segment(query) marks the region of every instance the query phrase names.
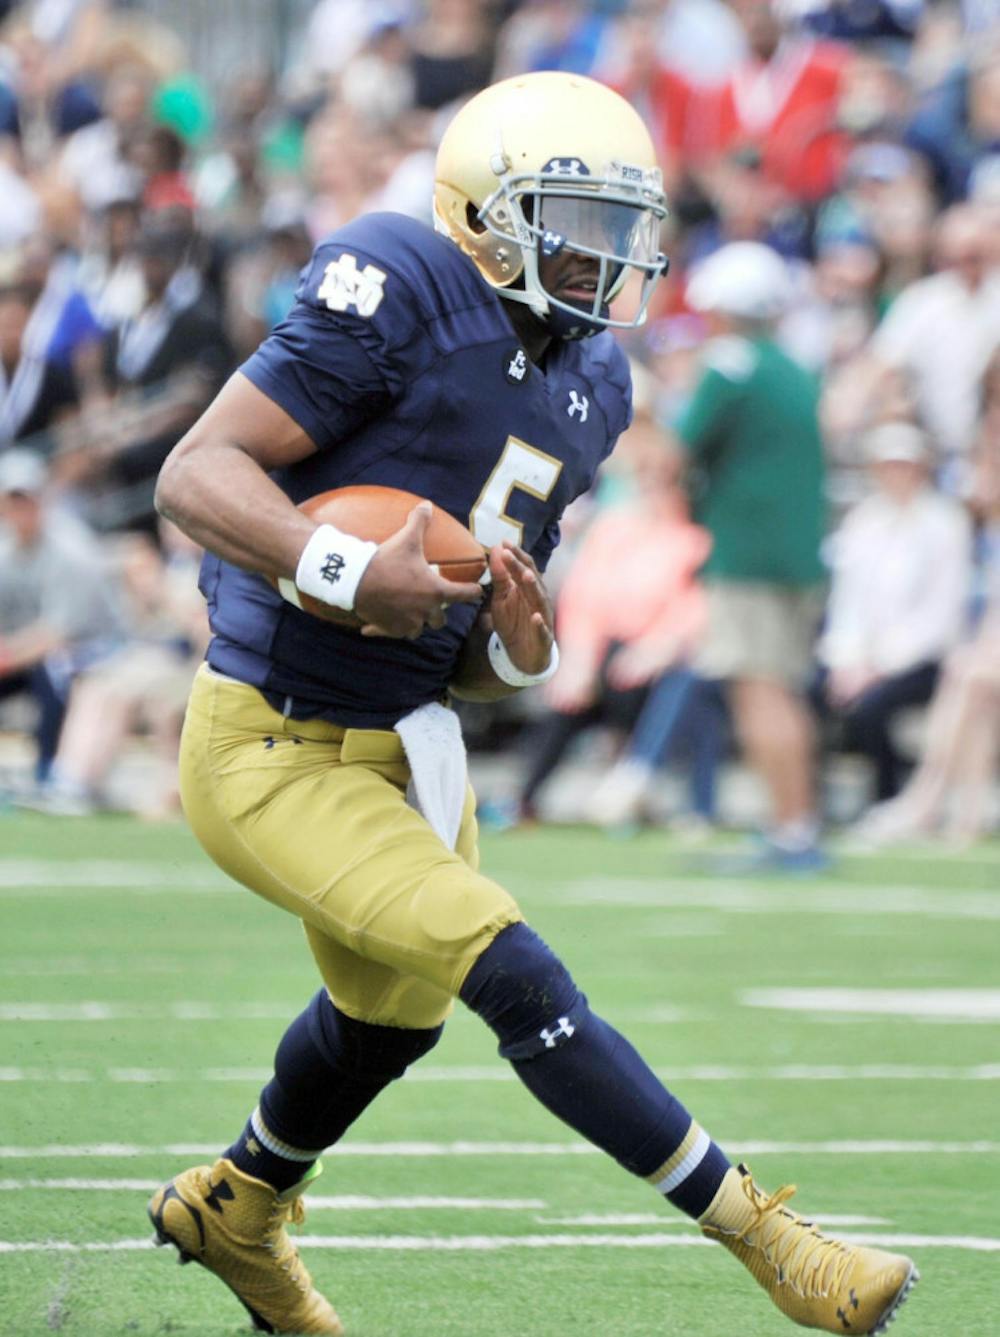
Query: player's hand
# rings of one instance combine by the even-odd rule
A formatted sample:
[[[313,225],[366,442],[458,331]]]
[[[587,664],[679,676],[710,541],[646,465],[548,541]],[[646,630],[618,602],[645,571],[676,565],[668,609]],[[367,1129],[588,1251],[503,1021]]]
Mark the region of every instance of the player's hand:
[[[554,618],[552,606],[538,570],[529,554],[508,540],[490,549],[489,557],[492,591],[490,609],[493,625],[514,665],[525,674],[543,673],[549,664],[554,636]]]
[[[379,546],[362,576],[355,599],[355,613],[363,620],[362,635],[414,639],[428,627],[439,628],[444,625],[450,603],[480,603],[484,591],[479,584],[446,580],[427,562],[424,553],[424,539],[432,514],[432,504],[423,501],[411,511],[404,526]]]

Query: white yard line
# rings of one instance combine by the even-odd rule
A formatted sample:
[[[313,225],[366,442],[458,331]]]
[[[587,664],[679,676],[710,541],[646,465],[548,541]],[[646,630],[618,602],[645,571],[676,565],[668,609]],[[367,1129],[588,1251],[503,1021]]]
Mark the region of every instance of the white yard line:
[[[655,1069],[663,1082],[735,1082],[752,1081],[799,1082],[934,1081],[957,1082],[1000,1082],[1000,1063],[985,1063],[966,1067],[939,1065],[897,1064],[841,1065],[704,1065]],[[266,1068],[213,1068],[200,1070],[128,1068],[91,1069],[0,1066],[0,1083],[45,1083],[68,1084],[104,1082],[115,1084],[205,1083],[215,1084],[240,1083],[259,1084],[267,1081],[272,1073]],[[408,1071],[403,1080],[413,1082],[471,1084],[505,1082],[514,1083],[518,1080],[510,1067],[500,1063],[488,1065],[444,1066],[416,1066]]]
[[[239,890],[235,884],[216,872],[208,861],[186,864],[167,863],[162,865],[124,860],[49,860],[26,858],[0,859],[0,896],[88,891],[101,893],[122,891],[161,894],[220,892],[229,893]]]
[[[987,890],[952,891],[945,886],[949,860],[941,859],[942,887],[938,889],[902,884],[845,882],[833,879],[813,880],[808,887],[777,887],[765,882],[730,885],[709,879],[663,876],[644,878],[603,876],[551,882],[540,892],[544,899],[567,905],[612,905],[619,909],[652,908],[770,914],[828,914],[855,917],[904,915],[991,920],[1000,919],[1000,895]],[[0,897],[29,898],[70,895],[77,901],[81,894],[196,895],[242,895],[244,890],[218,872],[207,859],[194,862],[162,864],[125,860],[50,860],[31,858],[0,858]],[[1000,860],[969,859],[992,869]]]
[[[938,988],[903,989],[893,988],[845,988],[798,987],[744,990],[739,999],[744,1007],[813,1013],[890,1016],[916,1020],[941,1020],[971,1022],[1000,1022],[1000,989]]]
[[[307,1202],[311,1210],[368,1211],[401,1210],[459,1210],[540,1211],[548,1206],[544,1200],[533,1198],[483,1198],[440,1196],[310,1195]],[[153,1192],[162,1185],[162,1179],[110,1178],[26,1178],[22,1179],[0,1179],[0,1192],[50,1191],[99,1192],[119,1192],[126,1191]]]
[[[295,1013],[295,1005],[239,1003],[224,1006],[197,1001],[158,1002],[123,1004],[87,1000],[71,1003],[11,1002],[0,1004],[0,1023],[15,1023],[82,1022],[86,1023],[140,1020],[169,1020],[185,1022],[216,1021],[277,1020],[288,1021]]]
[[[533,1218],[537,1224],[582,1227],[613,1226],[639,1226],[648,1225],[660,1228],[667,1226],[688,1226],[688,1221],[682,1217],[664,1220],[662,1214],[648,1213],[626,1213],[586,1214],[562,1216],[545,1216],[537,1215]],[[849,1215],[818,1212],[809,1212],[809,1218],[825,1227],[829,1226],[892,1225],[888,1219],[862,1215]],[[309,1198],[307,1203],[312,1204],[313,1199]]]
[[[862,989],[810,988],[744,989],[738,1001],[746,1007],[802,1012],[823,1020],[880,1016],[917,1023],[986,1024],[1000,1023],[1000,989]],[[222,1005],[196,1000],[124,1003],[93,1000],[69,1002],[8,1001],[0,1004],[0,1024],[100,1024],[137,1021],[169,1021],[183,1023],[230,1021],[286,1021],[296,1013],[296,1003],[235,1003]],[[415,1067],[409,1079],[420,1081],[501,1081],[509,1079],[502,1065],[471,1065],[453,1068]],[[669,1025],[696,1015],[668,1004],[649,1007],[611,1009],[621,1024],[632,1022]],[[157,1075],[166,1069],[115,1069],[124,1075],[110,1080],[143,1082],[168,1079]],[[232,1069],[212,1069],[216,1072],[231,1073]],[[712,1071],[714,1065],[706,1065],[702,1071]],[[242,1080],[228,1077],[211,1080]]]
[[[497,1210],[533,1212],[536,1224],[550,1226],[595,1227],[623,1226],[685,1227],[688,1223],[683,1217],[664,1219],[663,1214],[654,1212],[585,1214],[554,1216],[537,1215],[547,1207],[545,1200],[529,1198],[484,1198],[415,1195],[407,1196],[337,1195],[327,1196],[310,1193],[306,1199],[309,1210],[366,1211],[450,1210],[459,1211]],[[0,1192],[53,1191],[68,1192],[154,1192],[163,1180],[127,1178],[75,1178],[44,1178],[0,1179]],[[874,1216],[812,1212],[809,1217],[825,1226],[884,1226],[892,1224],[888,1219]]]
[[[581,878],[561,884],[549,884],[549,899],[565,906],[613,906],[618,910],[655,908],[712,910],[734,913],[797,915],[827,914],[855,919],[860,916],[902,916],[995,921],[1000,919],[1000,895],[990,891],[957,892],[898,885],[821,882],[794,888],[768,886],[728,885],[716,881],[616,878]]]
[[[345,1251],[493,1252],[505,1250],[566,1248],[628,1248],[713,1247],[714,1242],[700,1235],[686,1234],[603,1234],[553,1234],[445,1236],[311,1235],[297,1237],[297,1244],[306,1249],[323,1249]],[[1000,1252],[1000,1239],[990,1237],[901,1234],[861,1234],[842,1236],[855,1242],[890,1248],[941,1248],[980,1252]],[[154,1247],[150,1239],[75,1242],[64,1241],[0,1241],[0,1254],[29,1253],[76,1253],[144,1251]]]
[[[348,1142],[337,1144],[327,1155],[363,1158],[572,1157],[603,1154],[586,1142],[546,1142],[464,1141]],[[813,1155],[856,1156],[893,1154],[914,1155],[1000,1155],[1000,1141],[868,1140],[788,1141],[745,1141],[720,1139],[732,1155]],[[217,1157],[219,1149],[217,1144],[183,1143],[148,1145],[117,1143],[79,1144],[0,1145],[0,1159],[22,1160],[103,1158],[113,1160],[143,1157]]]

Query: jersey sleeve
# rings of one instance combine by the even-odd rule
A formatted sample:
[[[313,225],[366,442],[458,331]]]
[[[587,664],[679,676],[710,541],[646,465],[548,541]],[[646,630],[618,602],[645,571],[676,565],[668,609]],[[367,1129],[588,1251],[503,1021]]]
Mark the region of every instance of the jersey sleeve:
[[[532,549],[531,554],[540,572],[544,573],[554,551],[561,539],[561,530],[558,520],[552,520],[543,530],[539,538]]]
[[[631,424],[633,415],[632,381],[629,361],[619,344],[611,335],[594,341],[591,385],[607,425],[607,439],[601,458],[601,462],[612,452],[618,439]]]
[[[298,423],[320,449],[329,448],[390,408],[420,365],[422,344],[422,329],[417,301],[403,276],[390,270],[357,246],[347,248],[333,239],[320,244],[302,275],[292,310],[239,370]]]

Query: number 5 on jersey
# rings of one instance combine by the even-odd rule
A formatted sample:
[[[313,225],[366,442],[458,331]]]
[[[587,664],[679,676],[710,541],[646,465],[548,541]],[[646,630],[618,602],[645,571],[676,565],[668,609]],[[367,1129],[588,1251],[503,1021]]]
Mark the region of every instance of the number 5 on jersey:
[[[470,515],[470,528],[476,539],[486,547],[497,545],[506,539],[522,547],[523,524],[507,515],[506,508],[514,489],[522,490],[543,501],[552,493],[562,469],[562,462],[512,436],[507,440],[503,453],[487,481]]]

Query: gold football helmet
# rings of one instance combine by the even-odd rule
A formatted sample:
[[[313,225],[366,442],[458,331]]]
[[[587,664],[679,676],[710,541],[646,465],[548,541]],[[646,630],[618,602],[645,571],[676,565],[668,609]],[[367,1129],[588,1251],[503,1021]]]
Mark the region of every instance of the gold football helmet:
[[[581,337],[605,327],[632,328],[643,323],[652,290],[669,263],[659,247],[660,224],[668,211],[650,134],[632,106],[608,87],[585,77],[557,72],[538,72],[507,79],[480,92],[459,111],[446,130],[437,154],[434,204],[435,226],[472,258],[482,275],[505,298],[527,304],[552,331],[563,337]],[[545,289],[539,261],[567,250],[597,261],[596,276],[572,301]],[[629,320],[612,320],[607,306],[634,272],[643,278],[637,313]]]

